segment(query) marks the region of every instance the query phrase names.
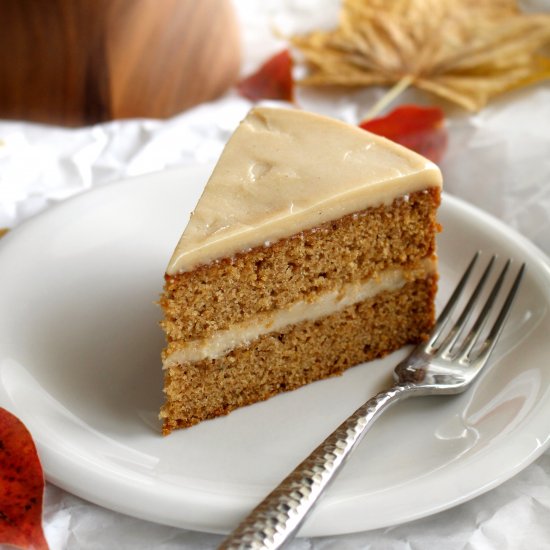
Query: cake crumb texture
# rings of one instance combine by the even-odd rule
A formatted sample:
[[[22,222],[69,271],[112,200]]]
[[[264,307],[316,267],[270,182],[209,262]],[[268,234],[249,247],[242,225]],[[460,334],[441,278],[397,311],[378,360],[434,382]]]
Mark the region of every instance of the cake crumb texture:
[[[311,382],[342,374],[348,367],[383,356],[409,343],[416,343],[426,338],[435,321],[434,300],[437,287],[437,275],[432,275],[427,278],[410,282],[397,291],[383,293],[339,312],[314,321],[307,321],[291,326],[280,332],[265,334],[246,346],[234,349],[223,357],[174,366],[165,370],[164,388],[166,401],[161,411],[164,434],[169,434],[172,430],[191,426],[204,420],[224,415],[239,407],[261,401],[282,392],[295,389]]]

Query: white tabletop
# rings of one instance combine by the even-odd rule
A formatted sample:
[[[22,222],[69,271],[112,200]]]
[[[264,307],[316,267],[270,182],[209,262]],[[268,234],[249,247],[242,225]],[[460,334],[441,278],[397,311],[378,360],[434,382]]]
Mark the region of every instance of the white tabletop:
[[[216,159],[230,133],[252,104],[230,91],[226,96],[165,121],[139,120],[120,121],[81,129],[68,129],[0,120],[0,227],[12,227],[52,205],[91,187],[105,185],[129,176]],[[448,114],[449,148],[442,164],[446,191],[468,201],[498,217],[550,255],[550,82],[503,96],[475,116],[411,91],[399,100],[443,105]],[[550,452],[546,453],[517,476],[474,500],[428,518],[386,529],[318,539],[295,539],[292,549],[416,549],[486,549],[533,549],[550,547]],[[46,486],[44,520],[46,535],[52,549],[155,548],[215,549],[221,540],[220,536],[177,529],[128,517],[89,503],[50,484]],[[274,27],[287,34],[334,23],[338,7],[337,0],[235,1],[243,32],[243,73],[247,73],[273,53],[285,47],[284,41],[274,38],[269,30]],[[299,91],[297,101],[302,107],[356,123],[383,91],[368,90],[351,93],[327,94]]]

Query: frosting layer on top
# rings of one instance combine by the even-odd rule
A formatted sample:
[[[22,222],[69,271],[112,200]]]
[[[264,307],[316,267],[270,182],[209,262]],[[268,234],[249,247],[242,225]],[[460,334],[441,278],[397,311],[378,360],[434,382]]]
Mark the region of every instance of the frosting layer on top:
[[[262,245],[372,206],[391,203],[396,197],[428,188],[441,186],[441,175],[437,166],[423,157],[395,143],[354,126],[326,117],[298,110],[263,108],[254,108],[243,120],[228,142],[210,178],[168,265],[167,273],[173,275],[256,246]]]

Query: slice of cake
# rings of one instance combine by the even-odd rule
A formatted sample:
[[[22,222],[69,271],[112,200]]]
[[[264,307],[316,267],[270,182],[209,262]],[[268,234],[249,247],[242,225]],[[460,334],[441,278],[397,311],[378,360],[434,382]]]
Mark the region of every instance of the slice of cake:
[[[321,379],[340,374],[352,366],[381,356],[424,338],[434,323],[434,299],[437,283],[435,248],[436,211],[440,201],[441,175],[436,165],[399,145],[342,122],[298,110],[258,108],[251,111],[229,140],[169,263],[161,302],[167,345],[163,353],[165,403],[161,411],[165,434]]]

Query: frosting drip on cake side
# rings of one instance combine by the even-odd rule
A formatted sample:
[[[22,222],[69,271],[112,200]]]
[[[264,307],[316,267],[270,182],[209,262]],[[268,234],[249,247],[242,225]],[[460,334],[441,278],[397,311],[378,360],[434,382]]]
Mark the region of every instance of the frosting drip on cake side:
[[[248,345],[253,340],[265,334],[281,331],[284,327],[306,321],[312,321],[342,310],[349,306],[373,297],[381,292],[398,290],[408,282],[437,273],[437,263],[435,258],[428,258],[419,262],[414,268],[407,271],[395,270],[388,270],[363,283],[350,283],[342,288],[319,295],[314,302],[299,302],[284,310],[274,311],[237,325],[231,329],[220,331],[205,339],[190,341],[168,354],[163,363],[166,369],[182,363],[194,362],[204,359],[214,359],[223,355],[235,348]]]
[[[359,210],[392,202],[396,197],[424,189],[441,186],[441,175],[437,166],[419,155],[390,141],[334,119],[296,110],[256,108],[249,113],[228,142],[168,265],[167,273],[173,275],[256,246],[283,238]]]

